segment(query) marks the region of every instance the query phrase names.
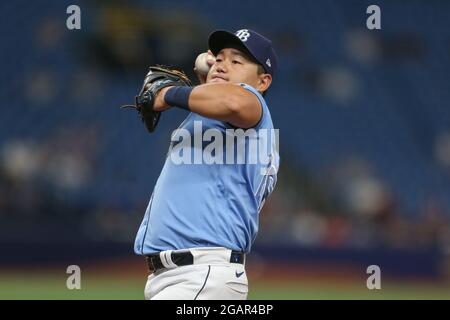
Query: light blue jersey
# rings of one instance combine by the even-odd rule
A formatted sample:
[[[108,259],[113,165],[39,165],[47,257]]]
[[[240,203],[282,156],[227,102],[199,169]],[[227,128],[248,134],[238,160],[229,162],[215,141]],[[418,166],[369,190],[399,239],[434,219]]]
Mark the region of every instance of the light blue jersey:
[[[269,110],[263,97],[253,88],[244,84],[240,84],[257,96],[263,108],[262,118],[249,134],[237,143],[230,143],[239,139],[232,135],[238,131],[227,123],[203,117],[192,112],[174,133],[165,164],[155,186],[135,241],[135,253],[142,255],[146,255],[161,251],[201,247],[222,247],[239,251],[249,252],[258,232],[259,214],[265,200],[273,190],[276,183],[279,163],[278,144],[278,136],[274,128]]]

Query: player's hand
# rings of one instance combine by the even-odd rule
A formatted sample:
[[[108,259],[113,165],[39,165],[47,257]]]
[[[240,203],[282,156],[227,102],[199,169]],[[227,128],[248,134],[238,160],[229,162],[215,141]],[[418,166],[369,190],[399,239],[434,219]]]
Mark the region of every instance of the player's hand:
[[[162,111],[166,110],[170,108],[170,105],[167,104],[164,99],[165,95],[165,94],[167,91],[168,90],[174,86],[170,86],[162,89],[156,94],[153,109],[155,111]]]
[[[194,67],[194,72],[196,75],[200,83],[201,84],[202,84],[206,83],[207,73],[202,72],[196,67]],[[214,66],[215,60],[215,59],[206,59],[206,62],[210,69],[213,64]],[[210,56],[211,56],[215,58],[213,54],[209,49],[207,52]]]

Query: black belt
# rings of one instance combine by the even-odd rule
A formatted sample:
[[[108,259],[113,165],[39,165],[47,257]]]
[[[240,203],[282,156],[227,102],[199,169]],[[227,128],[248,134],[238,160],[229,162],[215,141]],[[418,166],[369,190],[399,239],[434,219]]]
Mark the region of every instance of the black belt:
[[[173,263],[177,266],[193,265],[194,261],[192,253],[189,251],[178,252],[174,251],[171,254],[171,259]],[[152,273],[160,269],[165,268],[161,260],[159,253],[157,253],[146,256],[146,261],[150,272]],[[238,263],[243,264],[245,260],[245,253],[236,251],[231,251],[230,263]]]

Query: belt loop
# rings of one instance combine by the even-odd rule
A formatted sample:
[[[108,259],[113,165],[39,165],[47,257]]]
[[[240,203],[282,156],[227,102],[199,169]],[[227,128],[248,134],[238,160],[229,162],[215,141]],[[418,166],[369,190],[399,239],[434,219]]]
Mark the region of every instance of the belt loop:
[[[166,250],[168,251],[164,251],[160,252],[160,259],[164,267],[172,269],[172,268],[176,268],[177,266],[172,260],[172,251],[174,250]]]
[[[231,255],[230,260],[231,263],[238,263],[246,265],[245,264],[245,260],[246,256],[244,252],[231,251]]]

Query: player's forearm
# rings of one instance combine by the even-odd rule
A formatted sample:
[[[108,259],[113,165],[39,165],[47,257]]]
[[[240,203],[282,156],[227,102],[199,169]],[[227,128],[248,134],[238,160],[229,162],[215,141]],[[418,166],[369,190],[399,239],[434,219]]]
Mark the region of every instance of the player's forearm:
[[[227,83],[213,83],[211,84],[205,84],[195,87],[192,91],[189,97],[189,109],[193,112],[209,118],[215,119],[232,123],[238,122],[241,116],[242,110],[242,104],[240,103],[243,99],[244,91],[239,85]]]
[[[197,86],[196,88],[177,87],[168,87],[163,89],[157,94],[154,106],[154,110],[159,111],[163,111],[172,106],[176,106],[209,118],[227,122],[237,127],[243,128],[247,128],[251,127],[257,123],[261,117],[262,111],[256,96],[246,90],[237,84],[227,83],[210,83]]]

